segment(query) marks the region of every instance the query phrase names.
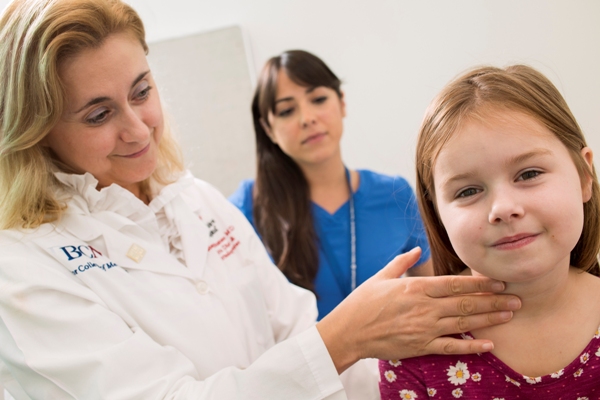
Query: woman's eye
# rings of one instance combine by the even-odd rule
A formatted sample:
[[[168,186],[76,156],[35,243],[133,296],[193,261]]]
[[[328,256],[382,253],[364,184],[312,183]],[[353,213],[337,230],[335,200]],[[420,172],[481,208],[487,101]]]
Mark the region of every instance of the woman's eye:
[[[523,172],[519,177],[518,180],[529,180],[538,177],[541,173],[540,171],[532,170],[531,170]]]
[[[475,188],[468,188],[466,189],[461,191],[455,196],[458,198],[464,198],[472,196],[477,194],[478,192],[479,194],[479,190]]]
[[[91,114],[86,118],[86,123],[90,124],[91,125],[97,125],[101,124],[107,120],[110,113],[110,110],[106,109],[107,108],[104,108],[97,110]]]
[[[327,96],[321,96],[316,98],[312,101],[316,104],[320,104],[324,103],[327,99]]]
[[[146,83],[145,86],[134,95],[134,98],[138,100],[144,100],[149,97],[152,87],[150,86]]]
[[[285,117],[289,115],[293,112],[293,108],[289,108],[287,109],[281,110],[277,112],[277,116],[281,117]]]

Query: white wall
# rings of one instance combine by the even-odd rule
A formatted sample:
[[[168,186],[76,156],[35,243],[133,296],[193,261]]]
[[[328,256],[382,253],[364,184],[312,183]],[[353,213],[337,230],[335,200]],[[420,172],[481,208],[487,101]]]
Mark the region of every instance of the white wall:
[[[149,61],[173,131],[181,144],[187,166],[193,174],[213,183],[223,193],[230,194],[237,188],[241,180],[248,177],[255,168],[255,143],[252,118],[248,108],[252,98],[254,81],[251,77],[244,38],[239,25],[161,41],[155,41],[149,44]]]
[[[286,49],[301,48],[321,56],[343,80],[348,112],[343,149],[345,159],[350,168],[365,167],[384,172],[404,175],[414,184],[413,154],[417,129],[426,106],[435,94],[453,77],[465,69],[478,64],[506,65],[512,63],[527,63],[546,73],[562,92],[600,160],[600,1],[596,0],[369,0],[128,0],[145,21],[149,43],[233,25],[240,25],[246,38],[253,82],[256,72],[268,58]],[[253,176],[254,168],[247,168],[247,177]],[[8,0],[0,0],[0,8],[8,4]],[[223,188],[231,185],[212,182]],[[240,161],[239,154],[231,162]]]
[[[269,57],[287,49],[300,48],[313,52],[323,58],[344,81],[348,111],[343,149],[346,162],[350,167],[367,167],[384,172],[403,174],[414,184],[413,154],[417,129],[426,106],[435,94],[453,77],[468,67],[484,63],[502,66],[511,63],[527,63],[546,73],[562,92],[596,152],[600,153],[600,0],[503,0],[266,0],[128,0],[142,16],[147,27],[149,41],[162,40],[230,25],[241,25],[248,42],[252,64],[257,71]]]

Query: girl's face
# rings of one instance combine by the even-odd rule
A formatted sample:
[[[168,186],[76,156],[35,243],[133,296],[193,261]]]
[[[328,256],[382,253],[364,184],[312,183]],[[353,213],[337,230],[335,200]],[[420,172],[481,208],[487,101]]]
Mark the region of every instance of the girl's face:
[[[267,133],[273,142],[279,145],[280,149],[301,166],[318,164],[335,157],[340,157],[340,141],[343,129],[343,119],[345,115],[345,105],[343,99],[339,97],[334,90],[326,87],[311,87],[299,86],[290,79],[285,71],[281,70],[278,76],[274,113],[270,112],[268,118],[269,126],[263,124]]]
[[[434,166],[434,182],[437,208],[452,245],[460,259],[476,273],[508,282],[528,282],[553,273],[564,274],[568,269],[571,250],[575,247],[583,229],[583,203],[589,200],[591,195],[591,178],[582,180],[567,149],[553,133],[535,119],[519,112],[504,111],[490,114],[486,121],[472,120],[465,123],[442,148]],[[592,165],[592,151],[585,147],[581,152],[588,165]]]
[[[130,35],[122,33],[109,36],[99,48],[87,48],[60,65],[59,74],[66,91],[66,104],[61,119],[41,143],[49,147],[61,161],[78,173],[90,172],[99,182],[99,189],[115,183],[140,196],[139,183],[149,177],[156,167],[159,142],[163,131],[163,116],[159,98],[142,45]]]

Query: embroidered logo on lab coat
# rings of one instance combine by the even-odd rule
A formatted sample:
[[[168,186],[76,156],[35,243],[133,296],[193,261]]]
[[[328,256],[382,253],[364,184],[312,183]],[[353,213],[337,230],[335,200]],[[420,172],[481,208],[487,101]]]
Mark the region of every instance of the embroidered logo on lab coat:
[[[215,252],[224,260],[230,256],[240,244],[236,234],[234,234],[235,228],[234,226],[229,226],[211,243],[208,248],[209,252]]]
[[[89,245],[68,245],[64,246],[55,246],[50,249],[54,256],[64,263],[68,264],[72,274],[77,275],[92,270],[97,269],[105,271],[118,266],[117,264],[104,257],[100,251]]]

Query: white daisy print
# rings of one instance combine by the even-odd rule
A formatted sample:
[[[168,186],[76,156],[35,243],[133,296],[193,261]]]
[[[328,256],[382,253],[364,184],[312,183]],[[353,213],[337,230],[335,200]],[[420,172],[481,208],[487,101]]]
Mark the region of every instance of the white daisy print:
[[[551,377],[554,378],[560,378],[564,373],[564,369],[562,369],[556,372],[551,374]]]
[[[505,376],[506,378],[506,382],[510,382],[514,384],[515,386],[520,387],[520,383],[518,381],[514,380],[507,376]]]
[[[427,392],[430,398],[431,397],[432,397],[436,395],[437,391],[435,388],[427,388]]]
[[[495,398],[492,400],[506,400],[503,398]]]
[[[412,400],[417,398],[418,397],[414,391],[404,389],[399,392],[400,396],[401,399],[406,400]]]
[[[390,383],[395,381],[397,377],[395,373],[393,371],[389,370],[385,372],[384,375],[387,381],[390,382]]]
[[[580,361],[583,365],[584,364],[588,362],[590,357],[589,353],[586,352],[580,356]]]
[[[600,338],[600,326],[596,331],[594,335],[594,338]]]
[[[471,375],[471,379],[476,382],[482,381],[481,380],[481,374],[477,372],[478,373],[475,373]]]
[[[447,371],[448,380],[455,385],[461,385],[465,383],[470,376],[466,363],[458,361],[456,366],[451,366]]]
[[[577,378],[578,377],[580,377],[583,373],[583,369],[581,368],[577,370],[573,375],[573,376]]]
[[[397,367],[401,365],[402,364],[401,361],[396,359],[397,360],[389,360],[389,364],[395,367]]]
[[[456,398],[458,398],[462,397],[463,393],[462,389],[458,388],[452,391],[452,395]]]
[[[463,333],[461,335],[462,339],[467,340],[472,340],[475,339],[471,336],[467,334]]]
[[[578,397],[577,400],[589,400],[589,398],[587,397]]]
[[[595,355],[600,357],[600,347],[599,347],[595,354]]]
[[[523,377],[526,381],[527,383],[531,384],[535,384],[541,382],[541,377],[530,377],[523,375]]]

